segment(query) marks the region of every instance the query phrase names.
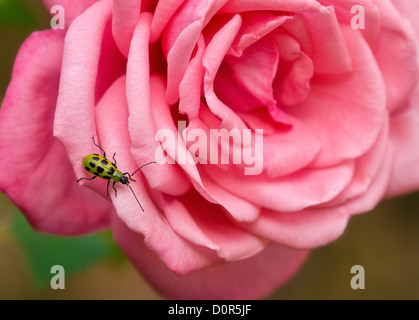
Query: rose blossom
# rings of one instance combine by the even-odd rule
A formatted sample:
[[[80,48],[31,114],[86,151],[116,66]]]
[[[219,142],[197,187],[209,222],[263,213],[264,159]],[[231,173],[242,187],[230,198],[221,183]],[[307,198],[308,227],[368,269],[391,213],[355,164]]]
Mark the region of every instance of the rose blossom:
[[[55,234],[76,235],[111,227],[117,242],[135,266],[160,293],[170,298],[261,298],[285,282],[301,265],[310,249],[329,243],[342,235],[350,216],[370,210],[384,197],[410,192],[418,188],[419,138],[418,41],[419,37],[418,2],[406,0],[284,0],[176,1],[44,0],[48,10],[55,4],[65,8],[65,29],[35,32],[23,44],[16,59],[12,77],[0,113],[0,188],[22,211],[36,230]],[[106,181],[99,179],[78,184],[75,179],[86,176],[82,166],[82,157],[99,151],[90,138],[95,135],[109,156],[115,152],[119,170],[131,172],[153,160],[161,143],[155,139],[159,129],[177,130],[178,121],[187,121],[188,129],[197,128],[207,131],[212,128],[263,130],[263,173],[245,176],[242,165],[228,165],[184,163],[146,166],[130,185],[146,211],[142,213],[129,189],[117,183],[118,197],[106,196]],[[353,29],[351,7],[361,5],[365,10],[365,29]],[[179,132],[177,153],[188,149]]]

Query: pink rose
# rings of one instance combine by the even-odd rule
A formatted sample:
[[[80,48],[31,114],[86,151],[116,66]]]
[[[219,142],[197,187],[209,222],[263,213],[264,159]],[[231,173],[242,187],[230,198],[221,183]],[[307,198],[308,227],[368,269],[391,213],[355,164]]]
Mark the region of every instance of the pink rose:
[[[47,233],[75,235],[111,227],[118,243],[137,268],[160,293],[170,298],[261,298],[283,283],[301,266],[310,249],[329,243],[342,235],[350,216],[371,210],[382,198],[416,190],[419,186],[419,147],[419,101],[418,76],[419,2],[404,0],[289,0],[151,1],[129,0],[44,0],[47,9],[60,4],[65,11],[65,29],[34,32],[21,47],[0,113],[0,188],[23,211],[34,228]],[[193,131],[207,133],[212,129],[243,132],[243,143],[231,145],[233,150],[245,148],[243,131],[251,129],[254,140],[248,144],[261,171],[249,176],[244,170],[250,163],[204,164],[206,152],[192,153],[192,140],[185,141],[185,133]],[[143,213],[129,189],[117,183],[118,196],[106,196],[106,181],[98,179],[77,184],[76,178],[89,177],[83,169],[82,157],[99,151],[92,141],[94,135],[110,157],[115,151],[119,169],[132,173],[141,165],[155,160],[158,150],[178,164],[152,164],[143,168],[130,185],[144,208]],[[161,129],[175,133],[175,150],[157,138]],[[188,152],[198,163],[180,161],[179,155]],[[256,145],[256,135],[263,128],[263,150]],[[356,4],[364,9],[365,17],[350,11]],[[208,142],[208,156],[219,149]],[[177,133],[178,123],[187,125],[186,131]]]

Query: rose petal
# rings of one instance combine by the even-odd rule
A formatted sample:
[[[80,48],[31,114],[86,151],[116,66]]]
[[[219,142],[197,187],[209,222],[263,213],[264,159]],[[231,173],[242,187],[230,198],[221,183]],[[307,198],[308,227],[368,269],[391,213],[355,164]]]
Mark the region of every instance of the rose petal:
[[[81,15],[85,10],[100,0],[85,0],[81,1],[69,0],[43,0],[44,3],[48,10],[50,11],[53,6],[58,5],[62,6],[65,10],[64,15],[65,13],[65,25],[67,29],[70,26],[74,19]]]
[[[318,10],[321,6],[317,1],[311,0],[284,0],[280,1],[274,0],[266,0],[262,1],[256,0],[230,0],[220,11],[220,13],[233,13],[250,11],[265,10],[273,10],[291,12],[305,12]]]
[[[203,58],[203,65],[205,69],[204,84],[205,97],[209,108],[215,116],[222,120],[220,127],[230,130],[236,128],[240,130],[246,128],[245,124],[242,121],[231,109],[219,100],[214,91],[214,80],[219,68],[239,29],[241,24],[241,19],[239,15],[236,15],[216,33],[208,45]]]
[[[307,257],[308,252],[303,250],[295,250],[272,244],[267,247],[260,253],[250,258],[217,265],[180,277],[172,272],[145,246],[140,237],[128,229],[125,225],[118,221],[113,222],[114,237],[122,249],[136,267],[158,292],[170,299],[255,299],[262,298],[287,281],[298,269]]]
[[[205,50],[205,42],[203,36],[201,35],[197,43],[197,51],[195,55],[191,60],[186,68],[185,73],[181,82],[179,86],[179,112],[182,114],[187,114],[189,121],[192,121],[198,117],[200,107],[201,103],[201,96],[202,80],[204,76],[204,68],[202,64],[202,61]]]
[[[384,160],[385,161],[389,146],[389,122],[387,118],[384,124],[380,134],[376,142],[370,150],[356,160],[355,172],[351,182],[343,192],[330,202],[326,203],[325,206],[336,206],[345,203],[354,198],[362,195],[367,192],[370,186],[380,173],[382,170]]]
[[[316,137],[306,128],[304,124],[297,119],[291,116],[286,115],[293,125],[292,129],[286,130],[275,123],[274,125],[266,120],[269,116],[262,109],[258,112],[246,113],[240,113],[241,117],[249,127],[254,130],[259,129],[263,129],[263,161],[264,169],[269,177],[274,178],[290,174],[304,168],[311,163],[320,152],[320,144]]]
[[[243,104],[238,105],[234,102],[235,98],[229,91],[229,86],[222,86],[217,93],[223,101],[227,101],[227,105],[238,111],[246,111],[265,106],[270,110],[277,108],[277,104],[273,96],[273,91],[272,84],[277,72],[279,57],[279,51],[274,41],[269,37],[265,37],[246,49],[240,57],[226,56],[224,62],[231,66],[232,72],[228,76],[238,83],[246,91],[255,97],[260,103],[255,105]]]
[[[95,104],[100,100],[104,93],[109,87],[112,83],[126,72],[126,66],[127,62],[124,56],[122,55],[117,46],[112,35],[111,27],[111,21],[108,21],[104,31],[101,47],[101,51],[99,55],[99,61],[96,80],[95,99]]]
[[[211,241],[206,234],[202,231],[200,227],[193,218],[190,213],[181,202],[175,199],[170,198],[166,197],[163,201],[161,201],[160,207],[164,213],[167,220],[171,227],[180,235],[191,242],[195,244],[209,248],[215,251],[219,250],[218,245]]]
[[[416,39],[419,39],[419,2],[413,2],[409,0],[392,0],[393,5],[394,5],[404,18],[405,18],[410,22],[412,26],[415,31],[416,37]]]
[[[26,215],[33,227],[42,232],[73,235],[96,231],[109,225],[109,218],[113,211],[111,204],[90,190],[77,185],[75,176],[65,151],[61,145],[52,135],[52,130],[55,107],[57,97],[63,46],[65,33],[57,29],[32,34],[21,47],[13,71],[13,75],[0,111],[0,161],[2,169],[0,173],[0,188]]]
[[[95,133],[94,107],[95,103],[95,87],[101,50],[101,45],[104,31],[111,13],[112,1],[99,1],[90,7],[76,20],[71,25],[66,35],[60,81],[60,87],[54,122],[54,136],[58,138],[66,150],[77,176],[82,177],[85,173],[81,165],[82,158],[88,154],[97,152],[97,148],[92,143],[92,137]]]
[[[203,25],[203,21],[199,20],[200,21],[195,21],[186,27],[178,37],[172,47],[167,56],[167,62],[168,66],[167,71],[167,87],[166,98],[169,104],[174,104],[179,98],[179,87],[193,51],[200,36]]]
[[[356,16],[361,13],[358,11],[352,12],[352,8],[357,9],[356,6],[360,6],[364,9],[363,13],[365,18],[365,29],[354,29],[362,34],[371,48],[375,48],[381,31],[381,25],[382,19],[380,13],[374,0],[321,0],[322,4],[326,6],[333,6],[337,18],[340,24],[349,26],[358,21],[359,16]]]
[[[310,31],[312,43],[314,49],[313,54],[309,56],[313,60],[315,74],[330,74],[343,73],[352,71],[352,66],[351,55],[345,42],[344,36],[341,32],[340,24],[339,23],[334,12],[334,6],[322,7],[316,12],[305,12],[302,14],[308,30]]]
[[[378,203],[382,200],[385,194],[390,178],[392,172],[392,168],[394,164],[395,149],[391,144],[387,150],[387,154],[377,175],[370,185],[366,192],[358,197],[353,199],[345,204],[345,206],[349,211],[351,215],[353,215],[367,212],[375,208]]]
[[[161,196],[159,191],[149,191],[146,186],[142,174],[152,167],[148,166],[135,176],[136,182],[130,182],[131,189],[119,183],[115,187],[117,191],[117,197],[110,193],[111,198],[119,217],[127,227],[137,233],[139,238],[144,237],[148,247],[156,253],[170,269],[179,274],[185,274],[212,265],[219,259],[213,250],[193,244],[175,233],[159,210],[150,196],[152,192],[157,193],[156,197]],[[123,172],[134,172],[138,167],[130,154],[130,139],[128,129],[128,109],[125,101],[121,98],[125,91],[125,79],[122,77],[113,84],[96,107],[96,114],[97,126],[102,147],[110,154],[117,152],[116,157],[118,164],[118,168],[122,168]]]
[[[312,135],[310,131],[298,119],[290,118],[293,125],[292,129],[287,131],[278,131],[270,135],[265,135],[263,140],[264,148],[264,158],[263,160],[267,175],[272,178],[288,175],[304,168],[311,163],[320,152],[320,144],[316,137]]]
[[[205,175],[203,175],[203,182],[208,193],[221,204],[236,221],[252,221],[256,220],[260,212],[261,208],[251,203],[244,198],[239,197],[226,190],[221,186],[213,181]]]
[[[185,208],[187,208],[187,212],[177,211],[180,213],[188,213],[202,231],[217,247],[217,254],[223,259],[230,261],[238,260],[250,257],[263,250],[266,244],[265,240],[245,231],[237,225],[232,223],[227,217],[221,207],[210,203],[201,197],[195,191],[191,191],[179,198]],[[225,195],[221,195],[221,199],[225,199]],[[215,195],[220,196],[220,191]],[[183,219],[182,215],[179,219]]]
[[[245,12],[241,14],[242,20],[243,20],[242,25],[229,51],[229,53],[236,57],[240,57],[243,53],[244,50],[265,36],[272,33],[272,32],[286,21],[292,17],[286,16],[278,16],[268,12],[262,11],[254,11],[252,12]]]
[[[126,94],[129,110],[129,130],[132,141],[131,152],[138,166],[140,166],[155,160],[155,155],[156,151],[160,146],[158,141],[155,141],[156,129],[155,122],[150,120],[154,118],[152,110],[162,103],[166,105],[160,96],[155,94],[155,89],[150,87],[149,54],[149,44],[148,42],[150,29],[151,17],[150,13],[144,13],[136,27],[131,45],[127,68],[126,89]],[[190,185],[173,166],[164,166],[155,165],[147,167],[145,174],[151,187],[171,194],[177,194],[182,193],[189,188]]]
[[[150,40],[152,43],[158,40],[161,33],[177,10],[182,4],[185,0],[159,0],[157,4],[154,14],[153,19],[151,26],[151,33]]]
[[[351,74],[336,78],[313,78],[311,84],[312,90],[308,98],[298,106],[284,107],[285,111],[303,122],[321,142],[322,150],[318,157],[312,165],[318,167],[334,165],[343,161],[356,158],[368,151],[376,141],[385,120],[386,112],[385,89],[381,73],[369,48],[362,36],[346,26],[342,28],[352,59],[354,70]]]
[[[123,0],[125,1],[117,0],[113,0],[112,30],[112,33],[116,43],[120,51],[127,57],[129,52],[130,43],[133,36],[134,30],[140,16],[141,4],[141,0]]]
[[[276,242],[282,245],[300,249],[315,248],[329,243],[335,240],[343,234],[349,219],[349,212],[344,208],[334,208],[321,208],[323,209],[310,208],[302,211],[285,213],[286,212],[273,212],[268,210],[264,210],[256,221],[249,223],[245,223],[239,224],[248,231]]]
[[[416,190],[419,186],[419,176],[417,168],[419,161],[419,150],[418,146],[419,132],[419,86],[418,86],[407,108],[392,115],[390,122],[390,142],[396,149],[394,163],[394,167],[392,171],[388,189],[387,196],[395,196]]]
[[[388,110],[392,113],[399,108],[403,108],[407,103],[406,99],[411,96],[418,82],[419,74],[418,40],[412,27],[404,17],[399,14],[396,8],[392,5],[389,0],[376,2],[382,18],[380,37],[375,52],[376,59],[381,69],[386,86],[387,106]]]
[[[168,156],[172,159],[178,161],[179,165],[191,180],[194,186],[204,198],[213,203],[218,203],[225,207],[230,214],[238,219],[252,219],[256,217],[259,210],[251,204],[244,200],[227,192],[212,184],[198,169],[196,164],[191,159],[187,161],[187,156],[190,155],[186,145],[178,128],[175,127],[170,112],[170,108],[164,100],[164,79],[153,75],[150,81],[152,95],[154,103],[152,108],[154,120],[157,128],[172,132],[175,140],[177,150],[168,150]],[[209,138],[208,128],[204,129],[204,123],[197,120],[189,122],[188,130],[194,129],[195,122],[200,122],[195,126],[206,133]],[[174,183],[173,185],[181,190],[185,190],[182,186],[184,176],[181,176],[182,180],[177,183],[177,179],[173,179]],[[174,165],[167,164],[163,167],[170,167],[175,171],[177,167]],[[233,203],[229,203],[231,199],[235,199]],[[171,151],[175,151],[175,154],[171,154]],[[171,176],[178,177],[176,174]],[[206,158],[208,162],[210,158]]]
[[[336,167],[332,167],[320,169],[309,169],[301,170],[293,174],[280,178],[272,179],[263,175],[255,176],[245,176],[241,170],[234,168],[227,171],[211,166],[204,166],[204,168],[213,181],[215,181],[231,192],[250,201],[256,205],[276,211],[290,212],[302,210],[307,207],[320,204],[329,201],[335,197],[348,185],[352,178],[354,170],[354,162],[347,162]]]
[[[153,97],[154,102],[152,110],[153,115],[153,119],[157,129],[157,139],[164,139],[164,135],[168,132],[173,135],[175,146],[166,150],[168,161],[172,161],[177,163],[187,176],[193,185],[195,189],[199,191],[204,198],[211,202],[215,202],[207,192],[204,187],[197,167],[187,149],[181,133],[179,133],[179,124],[175,125],[171,113],[170,106],[164,101],[164,93],[165,89],[164,80],[162,77],[156,75],[151,77],[150,82],[154,99]],[[176,166],[169,164],[163,166],[173,167],[168,170],[176,170]]]
[[[291,63],[283,63],[279,65],[279,72],[273,84],[274,92],[274,96],[280,105],[289,106],[296,105],[306,100],[311,91],[311,87],[310,83],[314,73],[314,67],[312,61],[305,53],[301,52],[300,57],[296,59]]]

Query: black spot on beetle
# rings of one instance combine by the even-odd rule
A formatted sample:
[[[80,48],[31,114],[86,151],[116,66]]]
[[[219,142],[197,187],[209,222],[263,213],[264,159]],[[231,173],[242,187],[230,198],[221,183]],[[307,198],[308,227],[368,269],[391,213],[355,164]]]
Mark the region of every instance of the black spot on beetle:
[[[101,160],[101,164],[102,164],[106,166],[108,165],[108,161],[106,160]]]
[[[102,173],[104,172],[104,169],[101,167],[97,167],[97,172]]]
[[[91,168],[95,168],[95,164],[93,162],[89,162],[89,164]]]
[[[98,172],[94,172],[92,173],[96,176],[99,176],[99,173]]]
[[[90,168],[86,166],[84,167],[86,171],[90,171]]]
[[[110,176],[106,176],[106,175],[102,177],[105,179],[109,180],[112,178]]]
[[[98,157],[93,157],[91,158],[95,161],[99,161],[101,159]]]
[[[114,174],[115,170],[116,169],[112,168],[108,171],[107,170],[107,174],[112,175]]]

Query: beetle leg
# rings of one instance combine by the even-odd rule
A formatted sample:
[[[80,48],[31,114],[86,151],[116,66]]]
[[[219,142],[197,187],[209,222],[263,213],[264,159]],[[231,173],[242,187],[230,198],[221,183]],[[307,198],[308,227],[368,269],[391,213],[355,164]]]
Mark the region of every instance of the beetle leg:
[[[76,180],[76,182],[79,182],[81,180],[92,180],[96,178],[96,176],[91,177],[93,178],[87,178],[83,177]]]
[[[103,154],[103,155],[106,159],[106,154],[105,150],[101,147],[99,146],[101,145],[96,144],[95,139],[94,141],[94,136],[92,136],[93,142],[98,148],[102,150]]]
[[[114,187],[116,182],[115,180],[112,185],[113,190],[114,188],[115,193],[115,198],[117,198],[117,191],[115,187]]]
[[[116,152],[113,154],[113,158],[114,162],[113,165],[114,165],[116,169],[117,167],[117,162],[115,158]]]

